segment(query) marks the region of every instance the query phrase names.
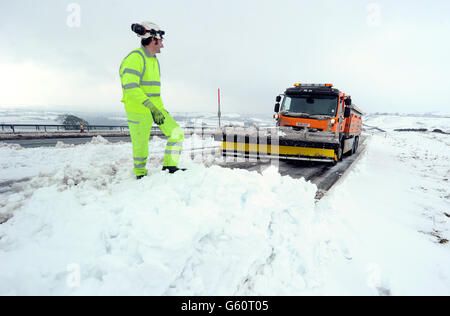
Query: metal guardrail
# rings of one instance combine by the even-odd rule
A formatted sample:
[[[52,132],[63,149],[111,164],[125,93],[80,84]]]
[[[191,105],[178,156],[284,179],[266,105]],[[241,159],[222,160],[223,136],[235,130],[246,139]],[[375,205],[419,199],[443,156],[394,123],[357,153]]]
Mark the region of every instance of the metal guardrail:
[[[0,124],[2,132],[9,129],[11,129],[15,135],[16,131],[16,128],[20,127],[33,128],[37,131],[42,131],[47,132],[47,129],[51,129],[57,131],[80,131],[80,125],[47,124],[14,124],[16,123],[8,124],[4,123]],[[90,131],[97,130],[95,131],[106,130],[113,130],[118,129],[121,131],[128,129],[128,125],[84,125],[84,131]],[[183,129],[198,131],[212,130],[218,127],[208,126],[184,126]],[[156,127],[152,127],[152,131],[156,131],[160,128]]]
[[[48,128],[50,129],[70,131],[76,130],[80,130],[80,125],[74,125],[52,124],[14,124],[16,123],[10,124],[6,124],[2,123],[4,124],[0,124],[2,131],[9,128],[15,133],[17,127],[26,127],[30,128],[34,127],[36,131],[40,131],[41,127],[46,133]],[[124,125],[83,125],[85,131],[96,130],[110,130],[119,129],[123,132],[123,129],[128,129],[128,126]]]

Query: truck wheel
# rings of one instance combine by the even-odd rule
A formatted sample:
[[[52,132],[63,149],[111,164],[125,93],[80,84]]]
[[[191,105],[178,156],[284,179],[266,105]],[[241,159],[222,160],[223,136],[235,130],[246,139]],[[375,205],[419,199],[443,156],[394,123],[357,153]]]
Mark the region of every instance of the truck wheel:
[[[352,148],[349,152],[351,153],[349,154],[350,156],[354,154],[356,151],[356,145],[357,139],[356,137],[353,141]]]
[[[335,159],[335,163],[337,163],[337,162],[342,160],[342,148],[340,145],[335,151],[335,152],[337,159],[336,161]]]
[[[358,148],[359,141],[359,137],[356,137],[353,145],[353,149],[352,152],[355,153],[356,153],[356,152]]]
[[[352,156],[354,153],[354,149],[355,139],[353,139],[352,146],[352,148],[348,151],[347,151],[346,155],[348,156]]]

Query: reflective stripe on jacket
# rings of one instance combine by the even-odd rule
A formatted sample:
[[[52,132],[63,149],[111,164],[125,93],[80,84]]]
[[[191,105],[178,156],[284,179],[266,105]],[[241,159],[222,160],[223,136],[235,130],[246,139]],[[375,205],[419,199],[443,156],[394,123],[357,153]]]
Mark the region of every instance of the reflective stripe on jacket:
[[[150,114],[149,105],[154,104],[158,109],[163,109],[163,104],[160,95],[160,70],[159,63],[156,57],[151,57],[144,47],[142,47],[132,51],[122,62],[120,68],[120,73],[123,95],[122,101],[125,105],[126,112],[147,114]]]

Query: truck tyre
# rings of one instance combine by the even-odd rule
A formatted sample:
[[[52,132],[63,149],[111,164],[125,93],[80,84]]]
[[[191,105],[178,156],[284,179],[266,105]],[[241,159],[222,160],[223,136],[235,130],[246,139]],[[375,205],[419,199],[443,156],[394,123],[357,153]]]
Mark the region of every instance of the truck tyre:
[[[349,152],[351,153],[349,154],[350,156],[353,155],[356,151],[356,145],[357,139],[356,137],[353,139],[352,148]]]
[[[340,145],[336,150],[335,148],[335,153],[337,158],[338,159],[334,161],[334,164],[337,164],[337,162],[342,160],[342,148]]]
[[[358,148],[359,141],[359,137],[356,137],[354,141],[353,148],[352,152],[354,153],[352,154],[356,153],[356,152]]]
[[[350,150],[346,152],[348,153],[344,154],[347,156],[352,156],[354,153],[355,146],[354,148],[355,143],[355,139],[352,139],[352,146]]]
[[[339,137],[339,143],[340,143],[339,147],[335,150],[336,154],[338,160],[336,161],[341,161],[343,157],[343,152],[345,143],[345,138],[343,134],[340,134]]]

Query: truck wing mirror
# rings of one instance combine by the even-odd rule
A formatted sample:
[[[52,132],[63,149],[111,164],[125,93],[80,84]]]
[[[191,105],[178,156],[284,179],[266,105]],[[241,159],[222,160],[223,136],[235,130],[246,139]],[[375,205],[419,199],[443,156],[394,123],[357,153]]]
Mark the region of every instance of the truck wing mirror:
[[[346,118],[350,117],[351,111],[352,110],[348,107],[347,106],[344,110],[344,117]]]
[[[346,98],[348,99],[345,99],[344,103],[345,101],[345,105],[350,106],[352,104],[352,100],[350,98]]]
[[[276,103],[275,105],[274,112],[278,113],[279,112],[280,104],[281,103]]]
[[[276,98],[276,102],[279,103],[281,100],[281,96],[277,96]]]

